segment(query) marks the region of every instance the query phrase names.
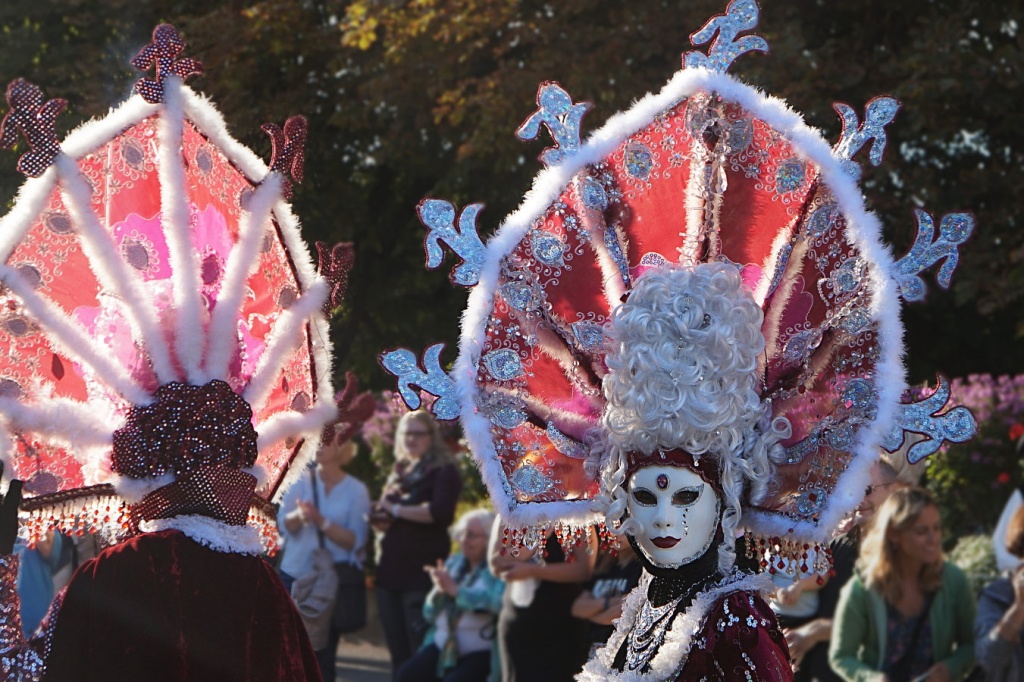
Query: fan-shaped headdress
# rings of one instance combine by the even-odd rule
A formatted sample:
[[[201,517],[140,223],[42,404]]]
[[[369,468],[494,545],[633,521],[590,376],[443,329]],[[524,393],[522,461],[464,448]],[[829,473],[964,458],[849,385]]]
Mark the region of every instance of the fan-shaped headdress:
[[[198,61],[180,56],[185,44],[173,27],[161,24],[132,64],[153,74],[137,82],[137,94],[102,119],[85,124],[58,143],[53,122],[66,103],[44,98],[39,88],[20,79],[9,85],[1,143],[10,146],[21,131],[30,146],[17,165],[28,176],[10,213],[0,221],[0,453],[11,476],[24,479],[30,540],[53,527],[63,531],[114,530],[176,516],[200,515],[238,526],[248,521],[262,525],[264,545],[274,543],[274,520],[266,504],[286,488],[294,463],[312,456],[323,426],[335,417],[325,310],[352,264],[343,251],[321,249],[321,276],[317,274],[288,203],[292,179],[300,181],[307,121],[294,116],[282,127],[267,125],[274,152],[269,166],[231,137],[215,107],[182,82],[203,69]]]
[[[918,210],[918,239],[909,254],[895,262],[880,241],[880,222],[864,208],[854,155],[868,145],[872,164],[879,164],[899,101],[881,96],[867,103],[863,122],[849,105],[836,104],[844,126],[839,141],[832,146],[786,105],[725,74],[734,59],[746,52],[768,50],[762,37],[741,34],[755,27],[759,9],[754,0],[735,0],[690,38],[695,46],[709,44],[707,54],[695,51],[685,54],[683,67],[658,94],[646,96],[581,142],[580,122],[589,105],[575,103],[557,83],[544,82],[537,92],[537,109],[516,133],[530,140],[545,126],[556,143],[540,156],[545,166],[524,201],[484,246],[474,223],[481,206],[475,203],[458,212],[449,202],[427,198],[417,207],[427,232],[428,267],[441,265],[443,241],[464,261],[452,273],[453,282],[472,287],[454,370],[450,376],[439,367],[440,345],[427,349],[421,366],[413,353],[402,349],[381,354],[382,365],[399,377],[400,392],[415,407],[414,385],[438,396],[432,410],[440,418],[460,417],[495,504],[518,540],[544,522],[560,522],[561,537],[577,537],[579,525],[600,524],[608,507],[600,474],[624,465],[593,440],[608,406],[606,327],[639,278],[649,271],[716,263],[737,273],[749,298],[763,313],[753,389],[763,415],[762,435],[776,428],[771,468],[744,473],[739,524],[758,542],[792,558],[807,557],[805,546],[825,542],[836,524],[858,504],[880,447],[896,450],[908,430],[928,436],[910,453],[916,460],[936,450],[944,439],[960,442],[974,434],[974,421],[964,408],[945,410],[947,382],[923,403],[900,403],[905,386],[898,301],[923,298],[922,271],[943,259],[938,282],[947,287],[962,244],[974,228],[973,216],[961,212],[943,216],[937,236],[931,215]],[[761,494],[750,494],[756,476]]]

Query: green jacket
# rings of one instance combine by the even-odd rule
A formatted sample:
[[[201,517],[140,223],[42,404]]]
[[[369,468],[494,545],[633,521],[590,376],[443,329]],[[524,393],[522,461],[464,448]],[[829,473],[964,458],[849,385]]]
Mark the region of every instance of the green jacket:
[[[882,595],[865,587],[859,576],[855,575],[842,589],[834,616],[829,655],[830,665],[837,674],[848,682],[872,682],[883,678],[879,668],[885,658],[886,606]],[[929,621],[936,662],[944,662],[949,670],[951,680],[960,680],[968,673],[974,663],[973,626],[975,615],[974,599],[965,574],[957,567],[947,562],[943,566],[941,587],[936,594],[929,612]]]

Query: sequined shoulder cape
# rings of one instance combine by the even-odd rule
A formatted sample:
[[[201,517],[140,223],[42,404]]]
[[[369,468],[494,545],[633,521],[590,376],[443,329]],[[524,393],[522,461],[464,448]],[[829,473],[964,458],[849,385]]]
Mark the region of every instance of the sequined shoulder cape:
[[[787,646],[774,614],[760,595],[772,584],[765,575],[752,575],[737,571],[696,596],[689,607],[675,615],[660,647],[650,661],[650,668],[646,672],[613,670],[612,662],[628,633],[636,627],[651,578],[646,571],[640,583],[627,597],[614,633],[604,647],[600,648],[576,678],[577,682],[670,682],[675,680],[721,682],[757,680],[761,682],[789,682],[794,678]]]
[[[107,549],[80,567],[31,640],[23,641],[14,581],[18,564],[10,557],[0,557],[0,681],[146,680],[152,682],[259,680],[268,682],[320,680],[319,668],[301,620],[280,580],[259,556],[213,551],[173,529],[143,534]]]

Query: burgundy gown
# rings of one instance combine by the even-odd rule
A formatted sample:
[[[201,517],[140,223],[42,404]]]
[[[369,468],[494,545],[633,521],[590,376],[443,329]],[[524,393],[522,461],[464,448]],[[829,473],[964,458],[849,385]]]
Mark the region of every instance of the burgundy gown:
[[[173,530],[142,534],[110,548],[79,567],[32,642],[21,643],[3,642],[0,651],[0,678],[70,682],[81,680],[144,680],[148,682],[299,681],[321,680],[317,662],[298,613],[274,570],[259,556],[214,551]],[[31,670],[42,663],[46,670]]]

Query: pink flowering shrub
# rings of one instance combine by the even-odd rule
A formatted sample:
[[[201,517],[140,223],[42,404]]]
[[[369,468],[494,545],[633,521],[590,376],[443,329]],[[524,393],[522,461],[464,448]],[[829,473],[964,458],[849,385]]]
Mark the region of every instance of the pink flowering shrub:
[[[974,374],[951,380],[951,400],[954,405],[962,405],[972,411],[978,423],[978,432],[974,440],[961,444],[947,444],[930,458],[925,477],[926,485],[938,498],[943,514],[944,531],[949,538],[993,530],[1004,505],[1014,488],[1022,483],[1024,476],[1020,456],[1014,447],[1024,430],[1024,375],[992,377],[988,374]]]

